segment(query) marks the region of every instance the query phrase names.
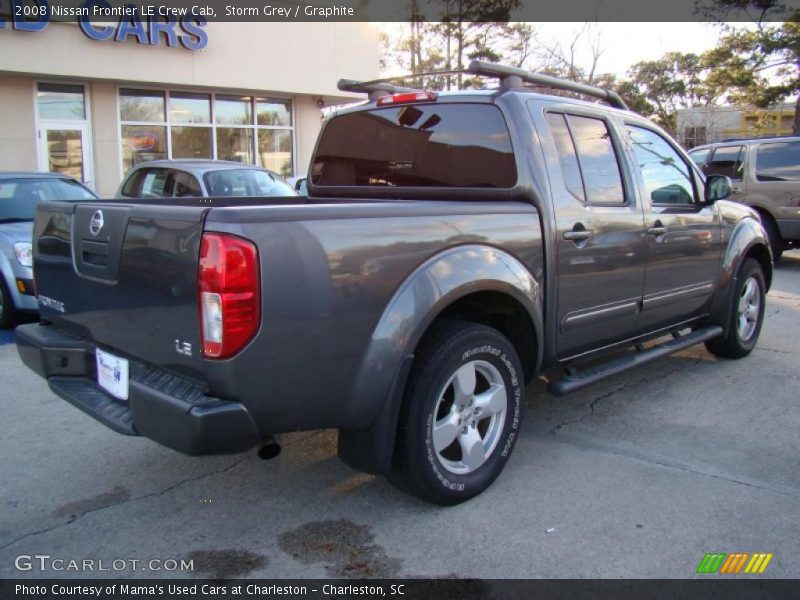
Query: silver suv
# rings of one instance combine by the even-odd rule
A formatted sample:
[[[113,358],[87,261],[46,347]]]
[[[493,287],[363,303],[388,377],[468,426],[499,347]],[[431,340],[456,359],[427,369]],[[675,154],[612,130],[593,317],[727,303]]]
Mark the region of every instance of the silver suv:
[[[783,137],[740,140],[705,145],[690,150],[689,155],[707,175],[726,175],[734,181],[733,193],[728,199],[746,204],[757,210],[770,239],[774,260],[778,260],[784,250],[790,247],[800,247],[800,137]]]

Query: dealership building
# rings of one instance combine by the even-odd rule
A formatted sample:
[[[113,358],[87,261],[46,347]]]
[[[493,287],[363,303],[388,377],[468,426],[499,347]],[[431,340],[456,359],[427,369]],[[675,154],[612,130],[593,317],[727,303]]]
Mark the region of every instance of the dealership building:
[[[378,31],[368,23],[240,23],[191,21],[166,23],[147,19],[105,23],[75,22],[13,23],[8,16],[0,18],[0,171],[62,171],[84,181],[103,197],[113,196],[126,170],[142,161],[167,158],[214,158],[259,165],[288,176],[305,174],[321,123],[322,108],[354,99],[336,89],[338,78],[371,79],[378,77]]]

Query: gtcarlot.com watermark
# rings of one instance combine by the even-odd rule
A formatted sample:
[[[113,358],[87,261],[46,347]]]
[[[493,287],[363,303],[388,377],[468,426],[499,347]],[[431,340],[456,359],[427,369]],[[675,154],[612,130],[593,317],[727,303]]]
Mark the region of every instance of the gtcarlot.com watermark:
[[[57,557],[47,554],[22,554],[15,557],[14,566],[18,571],[51,572],[134,572],[150,571],[155,572],[169,572],[194,571],[194,561],[182,559],[165,559],[157,558],[151,559],[123,558],[107,559],[85,558],[80,559]]]

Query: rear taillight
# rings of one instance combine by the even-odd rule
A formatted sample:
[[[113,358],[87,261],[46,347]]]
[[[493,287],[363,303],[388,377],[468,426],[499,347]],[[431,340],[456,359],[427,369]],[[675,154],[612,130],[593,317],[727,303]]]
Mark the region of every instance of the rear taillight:
[[[377,106],[382,106],[421,102],[434,101],[437,99],[437,92],[408,92],[410,93],[405,93],[383,96],[377,99]]]
[[[199,267],[200,315],[203,350],[204,357],[221,359],[231,357],[242,349],[254,336],[260,324],[260,283],[258,254],[255,245],[249,241],[229,234],[205,233],[202,237]]]

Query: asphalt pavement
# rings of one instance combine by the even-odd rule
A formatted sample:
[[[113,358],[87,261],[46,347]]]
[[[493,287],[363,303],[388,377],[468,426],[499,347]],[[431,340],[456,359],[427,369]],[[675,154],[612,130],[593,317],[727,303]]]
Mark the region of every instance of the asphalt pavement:
[[[737,361],[716,359],[699,346],[562,399],[547,396],[543,381],[534,381],[527,390],[527,411],[521,437],[505,471],[484,495],[454,508],[433,507],[398,492],[381,478],[357,473],[336,459],[334,431],[282,435],[283,452],[267,463],[251,452],[237,456],[188,458],[145,439],[119,436],[53,395],[42,380],[21,365],[10,333],[0,333],[0,577],[136,576],[141,577],[412,577],[691,578],[706,552],[766,552],[774,555],[762,577],[800,578],[800,349],[800,252],[788,252],[776,272],[760,344],[748,358]],[[120,571],[69,571],[70,560],[90,560],[124,567]],[[173,561],[192,561],[193,571],[169,570]],[[34,555],[48,555],[43,573],[36,563],[24,571]]]

